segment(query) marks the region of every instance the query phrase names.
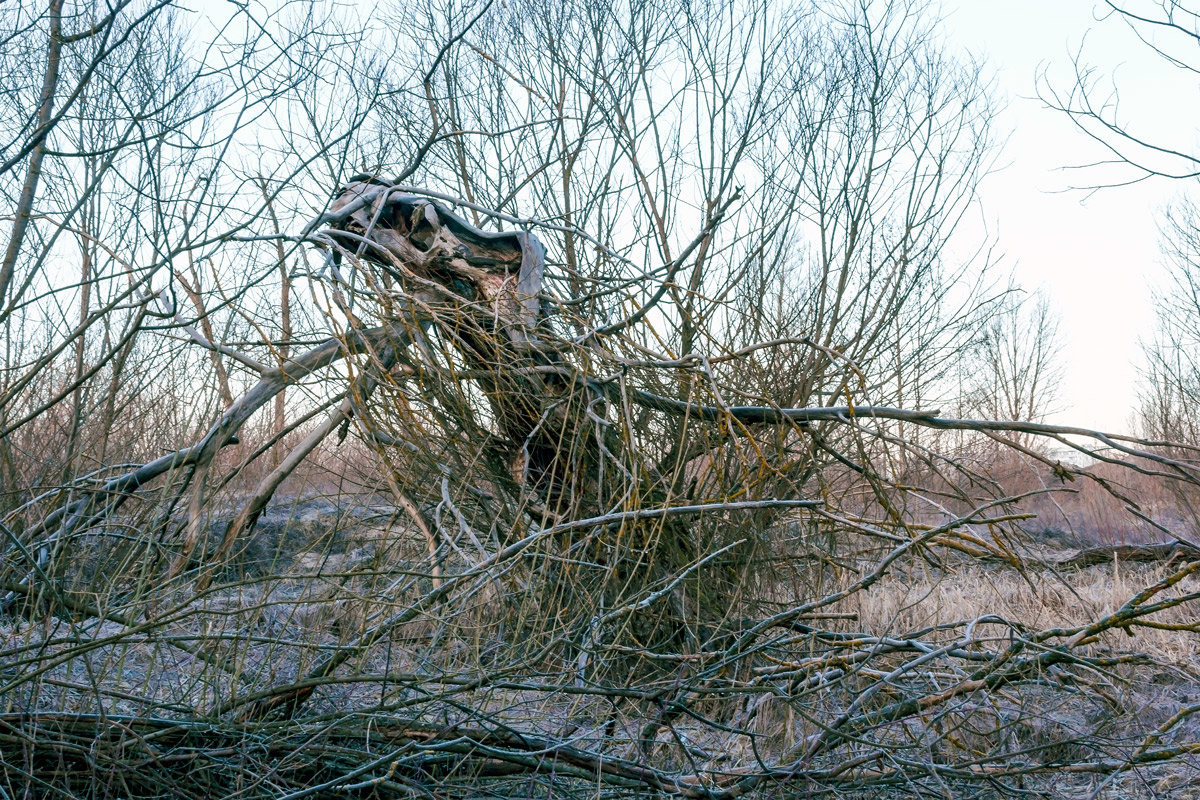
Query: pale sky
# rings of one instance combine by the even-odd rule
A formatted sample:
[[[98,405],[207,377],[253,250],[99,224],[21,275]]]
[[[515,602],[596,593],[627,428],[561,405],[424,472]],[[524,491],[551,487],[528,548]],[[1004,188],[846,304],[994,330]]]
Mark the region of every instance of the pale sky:
[[[1158,242],[1158,220],[1165,205],[1184,191],[1183,184],[1160,179],[1097,192],[1065,191],[1071,186],[1116,180],[1117,173],[1064,171],[1062,167],[1104,157],[1062,114],[1047,108],[1037,97],[1037,73],[1044,69],[1053,85],[1065,92],[1071,88],[1073,54],[1083,46],[1084,61],[1096,67],[1106,94],[1114,80],[1121,91],[1120,116],[1148,137],[1192,149],[1200,129],[1200,82],[1157,58],[1118,20],[1099,20],[1099,4],[1090,0],[944,0],[945,30],[950,43],[984,60],[994,73],[998,89],[1008,102],[998,121],[1002,132],[1011,134],[1000,161],[1003,168],[984,182],[982,217],[970,223],[975,232],[990,231],[1004,256],[1002,264],[1027,288],[1043,287],[1060,312],[1065,378],[1061,410],[1051,418],[1055,422],[1120,431],[1128,430],[1136,396],[1141,340],[1153,332],[1152,289],[1162,285],[1165,273]]]

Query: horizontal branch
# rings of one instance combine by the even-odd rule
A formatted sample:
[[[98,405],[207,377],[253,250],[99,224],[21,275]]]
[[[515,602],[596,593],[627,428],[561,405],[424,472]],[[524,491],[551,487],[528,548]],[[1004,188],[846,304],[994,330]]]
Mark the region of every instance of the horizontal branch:
[[[640,390],[633,390],[630,395],[633,402],[647,408],[713,421],[725,419],[730,417],[746,423],[784,424],[823,421],[838,421],[845,422],[857,418],[872,418],[914,421],[925,421],[938,418],[939,410],[922,411],[878,406],[853,406],[793,408],[780,408],[768,406],[712,406],[686,402]]]
[[[30,534],[34,536],[54,528],[65,520],[85,514],[97,498],[125,495],[164,474],[186,467],[203,465],[209,462],[222,447],[236,443],[236,434],[249,418],[283,389],[350,355],[377,350],[387,344],[407,340],[410,328],[408,319],[401,319],[379,327],[350,334],[344,340],[332,338],[315,348],[286,362],[278,368],[265,371],[260,380],[225,413],[196,444],[172,452],[108,480],[85,496],[51,513]]]
[[[848,423],[873,419],[906,421],[925,427],[941,430],[960,430],[993,433],[1024,433],[1055,438],[1073,436],[1089,438],[1125,455],[1148,460],[1177,469],[1175,476],[1194,482],[1200,481],[1195,466],[1138,447],[1175,447],[1194,449],[1183,444],[1150,441],[1131,436],[1078,427],[1021,421],[963,419],[939,417],[940,410],[923,411],[881,406],[852,406],[789,408],[766,406],[718,406],[693,403],[634,389],[630,393],[631,400],[640,406],[683,416],[712,421],[732,418],[745,423],[776,424],[803,424],[820,421]],[[1087,450],[1063,440],[1067,444],[1089,454]]]

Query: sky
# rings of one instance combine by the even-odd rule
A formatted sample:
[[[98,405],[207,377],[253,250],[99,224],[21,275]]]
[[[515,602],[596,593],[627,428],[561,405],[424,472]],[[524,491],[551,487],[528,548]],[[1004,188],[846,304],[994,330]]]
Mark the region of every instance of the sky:
[[[1070,90],[1074,74],[1073,57],[1082,50],[1082,61],[1096,68],[1100,92],[1107,96],[1115,84],[1120,93],[1120,117],[1149,137],[1190,149],[1196,145],[1200,128],[1197,98],[1200,82],[1156,56],[1119,20],[1101,18],[1100,5],[1092,0],[943,0],[944,28],[949,45],[984,61],[1005,104],[997,120],[1001,134],[1009,136],[996,170],[982,185],[980,211],[968,223],[967,234],[993,237],[1003,257],[1000,264],[1026,289],[1042,288],[1059,312],[1064,376],[1060,401],[1049,421],[1113,431],[1130,431],[1136,401],[1141,345],[1154,332],[1153,292],[1165,285],[1166,270],[1159,246],[1159,220],[1168,204],[1183,195],[1184,184],[1161,179],[1089,193],[1071,187],[1116,181],[1121,176],[1110,170],[1063,170],[1104,156],[1064,115],[1038,99],[1038,85]]]

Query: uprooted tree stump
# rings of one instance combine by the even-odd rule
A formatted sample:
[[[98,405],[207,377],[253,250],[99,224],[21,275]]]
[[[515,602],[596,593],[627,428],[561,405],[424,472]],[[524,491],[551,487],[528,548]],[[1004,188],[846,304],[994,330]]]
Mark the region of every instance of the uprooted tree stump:
[[[597,508],[603,500],[595,496],[601,447],[584,423],[590,407],[605,402],[596,382],[583,379],[568,365],[560,346],[545,337],[546,310],[541,298],[545,249],[529,232],[485,232],[430,199],[400,192],[377,182],[350,182],[332,206],[331,213],[339,220],[328,235],[347,252],[354,252],[360,274],[364,264],[373,265],[379,273],[370,276],[380,316],[388,320],[405,319],[427,331],[432,325],[447,335],[469,377],[481,387],[499,435],[491,442],[494,449],[503,453],[514,481],[542,500],[541,509],[555,516],[588,504]],[[607,445],[620,446],[610,435]]]

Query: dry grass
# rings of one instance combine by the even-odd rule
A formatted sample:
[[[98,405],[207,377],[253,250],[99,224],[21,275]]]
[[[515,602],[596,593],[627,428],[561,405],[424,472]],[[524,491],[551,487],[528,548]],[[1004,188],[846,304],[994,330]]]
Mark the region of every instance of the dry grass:
[[[958,621],[993,615],[1016,621],[1030,629],[1073,628],[1115,613],[1146,586],[1155,584],[1177,570],[1178,565],[1123,564],[1116,557],[1110,564],[1083,569],[1067,568],[1059,570],[1045,568],[1020,571],[1004,565],[959,564],[949,569],[935,568],[922,562],[887,577],[870,591],[858,593],[835,609],[855,613],[861,629],[877,635],[898,635]],[[1137,625],[1132,636],[1119,630],[1105,632],[1094,647],[1112,651],[1134,650],[1150,654],[1157,660],[1183,670],[1196,671],[1200,668],[1200,638],[1176,631]],[[1200,609],[1183,605],[1148,617],[1146,621],[1185,626],[1200,626]],[[1200,577],[1191,575],[1175,586],[1180,595],[1200,590]]]
[[[925,674],[907,669],[913,654],[879,649],[888,640],[921,641],[935,647],[963,635],[963,622],[986,617],[1010,624],[981,623],[972,647],[982,653],[1034,631],[1085,625],[1115,612],[1141,589],[1167,576],[1175,566],[1113,563],[1081,570],[1015,569],[939,548],[903,559],[883,579],[806,621],[819,635],[783,632],[726,677],[705,669],[713,656],[680,654],[663,678],[645,681],[622,700],[619,681],[579,682],[579,650],[521,642],[504,588],[522,580],[521,569],[488,576],[449,605],[430,607],[321,683],[304,716],[279,724],[268,752],[296,770],[276,777],[294,788],[335,780],[369,762],[371,729],[405,752],[385,721],[401,719],[435,748],[415,767],[385,776],[386,766],[363,774],[379,792],[435,791],[440,796],[473,796],[472,791],[596,796],[569,766],[568,748],[650,768],[657,775],[704,775],[716,783],[753,773],[759,761],[786,762],[865,694],[886,687],[861,709],[881,713],[904,696],[931,696],[961,681],[971,662],[937,659]],[[13,714],[42,713],[41,735],[48,747],[81,734],[62,731],[62,715],[103,713],[145,736],[148,719],[172,720],[191,736],[204,724],[246,757],[258,729],[229,725],[245,698],[290,685],[337,648],[350,645],[383,616],[412,607],[433,589],[422,535],[385,514],[347,516],[341,508],[301,504],[291,533],[264,532],[277,555],[271,570],[159,609],[153,628],[133,634],[128,624],[51,618],[5,621],[0,630],[7,675],[25,675],[0,708],[0,740],[30,733]],[[851,797],[888,797],[908,794],[884,776],[887,765],[918,757],[949,765],[986,759],[1001,751],[1033,753],[1032,763],[1088,764],[1132,751],[1145,734],[1200,697],[1195,636],[1136,624],[1132,636],[1113,628],[1078,650],[1077,668],[1045,667],[1045,680],[1019,681],[993,692],[971,692],[896,723],[868,725],[861,735],[895,749],[878,770],[859,770]],[[1069,797],[1190,797],[1199,773],[1188,757],[1126,773],[1035,770],[1006,782]],[[796,589],[818,585],[830,594],[850,586],[871,562],[865,559],[837,570],[801,559],[764,589],[785,606],[810,600]],[[520,747],[508,740],[486,744],[486,730],[539,737],[564,765],[547,775],[520,767]],[[6,791],[17,792],[30,765],[53,785],[82,787],[61,756],[57,767],[38,757],[7,773]],[[153,795],[180,775],[170,771],[145,786],[108,779],[90,785],[104,794]],[[1195,614],[1186,605],[1147,617],[1145,621],[1197,626]],[[689,694],[688,715],[665,714],[661,699],[679,697],[680,682]],[[972,789],[951,771],[940,778],[971,796],[990,797],[987,782]],[[158,749],[159,757],[214,748],[196,741]],[[352,747],[361,754],[350,761],[326,760],[323,749]],[[1188,742],[1196,733],[1187,720],[1163,741]],[[1190,574],[1173,587],[1176,594],[1200,590],[1200,578]],[[861,644],[830,649],[830,634],[853,634]],[[1140,658],[1104,667],[1087,663],[1137,651]],[[845,674],[822,685],[811,680],[840,663]],[[587,654],[592,663],[621,656],[598,646]],[[873,647],[880,652],[847,670],[845,664]],[[447,560],[447,576],[469,569],[467,562]],[[820,758],[809,771],[826,775],[834,763]],[[450,745],[466,736],[477,743],[461,753]],[[476,760],[487,752],[506,752],[506,761]],[[786,672],[780,667],[807,661],[821,665]],[[646,747],[647,724],[660,728],[653,745]],[[234,786],[212,771],[212,788]],[[255,796],[268,785],[251,783],[241,789]],[[219,703],[235,712],[210,716]],[[138,760],[123,749],[111,758]],[[599,793],[619,796],[619,783]],[[115,776],[118,762],[101,760]],[[206,785],[190,777],[179,786]]]

